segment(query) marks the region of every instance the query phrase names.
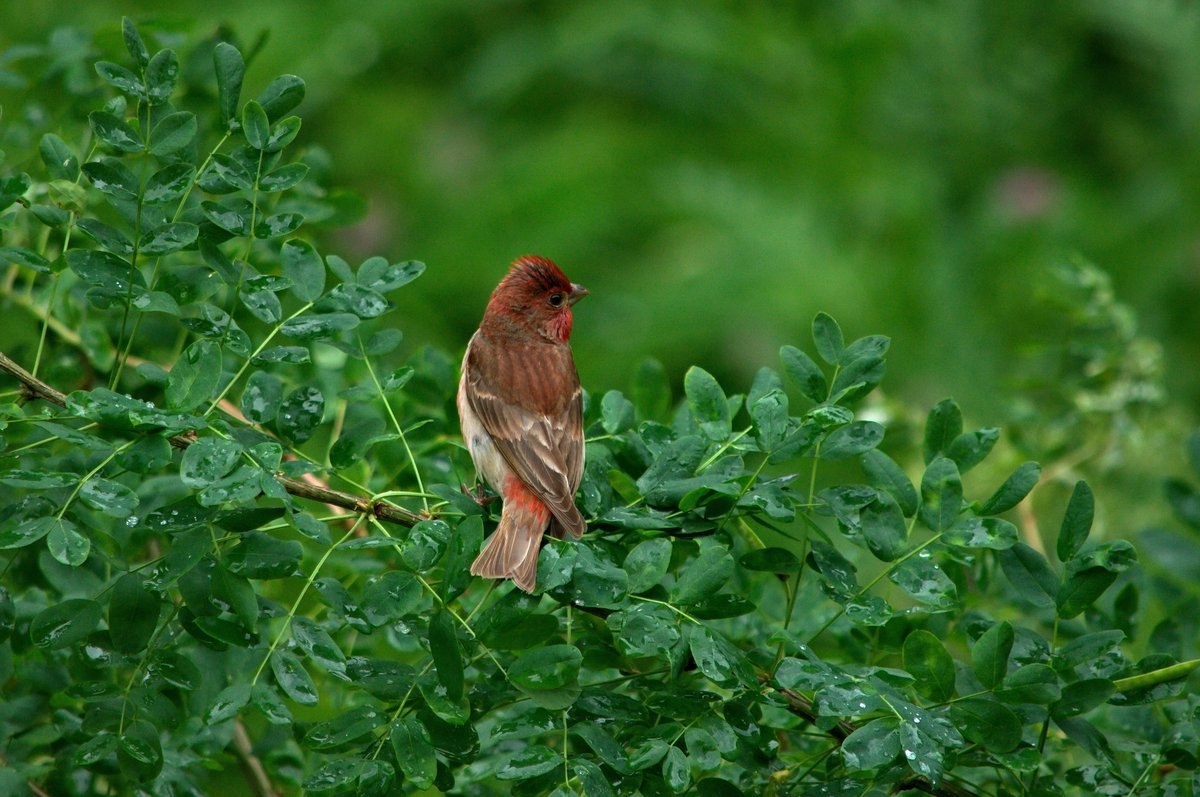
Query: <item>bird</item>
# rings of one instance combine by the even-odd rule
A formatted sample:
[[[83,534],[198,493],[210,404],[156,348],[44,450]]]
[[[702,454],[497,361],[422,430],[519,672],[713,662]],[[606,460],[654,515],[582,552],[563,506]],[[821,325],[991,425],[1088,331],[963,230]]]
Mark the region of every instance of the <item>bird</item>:
[[[573,322],[572,307],[589,291],[569,280],[553,261],[538,255],[519,256],[492,293],[477,331],[472,336],[464,354],[457,403],[463,437],[478,474],[502,497],[503,507],[499,525],[471,566],[470,573],[486,578],[509,579],[528,594],[535,590],[538,557],[544,533],[580,539],[587,525],[574,499],[582,477],[585,452],[582,411],[582,389],[569,342]]]

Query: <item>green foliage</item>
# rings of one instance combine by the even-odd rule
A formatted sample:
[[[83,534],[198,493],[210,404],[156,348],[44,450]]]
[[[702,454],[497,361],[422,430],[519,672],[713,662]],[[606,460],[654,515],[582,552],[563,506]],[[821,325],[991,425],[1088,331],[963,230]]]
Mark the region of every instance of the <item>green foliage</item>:
[[[54,131],[27,129],[30,153],[11,156],[0,176],[0,228],[11,312],[37,322],[1,365],[21,383],[0,405],[0,684],[0,755],[9,792],[206,794],[242,766],[251,792],[376,795],[427,792],[544,794],[931,793],[1196,793],[1197,701],[1183,691],[1195,659],[1196,561],[1178,582],[1157,571],[1142,575],[1130,543],[1094,534],[1097,499],[1082,480],[1055,515],[1056,545],[1044,546],[1027,499],[1042,475],[1037,462],[1002,461],[996,428],[969,430],[957,403],[942,400],[926,416],[919,445],[890,447],[873,401],[890,343],[879,334],[848,341],[833,317],[815,317],[812,354],[789,345],[738,394],[700,367],[688,369],[677,405],[659,365],[640,365],[631,390],[587,397],[587,467],[578,500],[590,524],[582,541],[548,540],[539,559],[537,595],[473,578],[467,569],[499,512],[462,493],[471,465],[456,437],[454,359],[430,347],[404,351],[393,321],[400,301],[418,301],[421,264],[370,257],[357,266],[320,249],[318,232],[345,215],[320,152],[299,138],[304,82],[287,74],[246,99],[244,57],[230,41],[154,51],[126,20],[119,54],[95,64],[100,85],[74,83],[77,103]],[[1200,492],[1174,479],[1167,497],[1189,531],[1148,535],[1154,564],[1171,548],[1194,551]],[[1173,616],[1143,630],[1146,596],[1171,595]],[[1200,437],[1188,449],[1200,467]]]

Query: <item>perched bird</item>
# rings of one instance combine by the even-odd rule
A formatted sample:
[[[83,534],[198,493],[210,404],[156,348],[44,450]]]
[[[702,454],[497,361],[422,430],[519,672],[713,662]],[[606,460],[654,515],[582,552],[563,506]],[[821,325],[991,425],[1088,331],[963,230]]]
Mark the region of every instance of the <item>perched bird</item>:
[[[550,259],[530,255],[519,257],[491,295],[478,331],[471,338],[464,357],[457,402],[463,436],[477,471],[503,498],[503,513],[498,527],[470,568],[473,574],[491,578],[510,578],[525,592],[534,591],[540,543],[548,525],[552,534],[579,538],[587,526],[573,499],[583,473],[584,451],[581,386],[569,344],[572,327],[572,306],[589,291],[570,281]]]

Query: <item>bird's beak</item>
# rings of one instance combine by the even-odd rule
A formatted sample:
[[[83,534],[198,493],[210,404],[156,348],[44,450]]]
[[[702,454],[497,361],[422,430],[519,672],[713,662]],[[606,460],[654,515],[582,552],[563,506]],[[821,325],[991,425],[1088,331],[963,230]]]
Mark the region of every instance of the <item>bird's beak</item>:
[[[585,296],[588,295],[589,291],[581,285],[573,283],[571,285],[571,291],[568,299],[568,303],[572,305]]]

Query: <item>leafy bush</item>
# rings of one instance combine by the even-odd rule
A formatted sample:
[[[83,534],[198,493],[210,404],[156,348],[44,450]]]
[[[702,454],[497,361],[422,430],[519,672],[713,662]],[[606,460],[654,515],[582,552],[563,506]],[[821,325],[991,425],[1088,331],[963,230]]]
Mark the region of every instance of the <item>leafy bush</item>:
[[[813,355],[787,345],[742,394],[731,395],[701,367],[689,369],[677,404],[660,367],[643,362],[629,392],[589,396],[587,473],[578,499],[591,524],[582,542],[548,541],[541,555],[536,596],[467,573],[498,512],[462,492],[473,477],[453,410],[456,364],[446,352],[417,347],[402,354],[397,308],[418,299],[422,264],[371,257],[356,267],[316,246],[321,229],[350,217],[356,202],[331,188],[328,159],[298,138],[304,81],[286,74],[244,101],[244,56],[227,40],[154,51],[127,19],[123,54],[95,63],[98,82],[44,53],[40,80],[66,77],[64,107],[29,109],[10,131],[0,196],[7,311],[17,315],[0,366],[18,382],[1,408],[0,631],[0,784],[8,794],[197,794],[239,787],[243,793],[378,794],[429,792],[544,794],[1013,794],[1197,792],[1198,702],[1182,690],[1197,650],[1185,618],[1142,629],[1141,585],[1165,579],[1140,573],[1129,541],[1091,538],[1096,501],[1086,481],[1074,482],[1050,550],[1019,516],[1041,476],[1037,462],[999,462],[997,428],[967,429],[958,405],[942,400],[927,414],[917,453],[901,445],[886,453],[874,392],[884,375],[889,339],[875,334],[849,342],[827,314],[813,321]],[[1200,492],[1176,479],[1167,493],[1185,523],[1200,529]],[[1194,538],[1168,530],[1155,544],[1194,552]],[[1171,585],[1180,615],[1195,609],[1195,591]]]

